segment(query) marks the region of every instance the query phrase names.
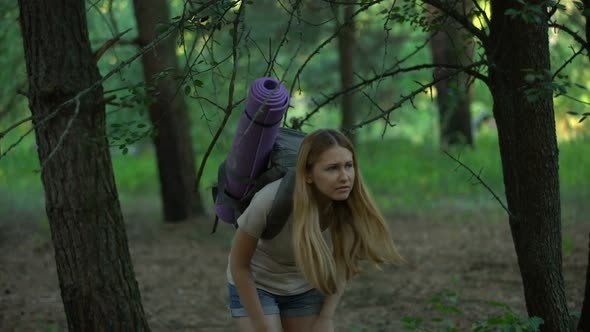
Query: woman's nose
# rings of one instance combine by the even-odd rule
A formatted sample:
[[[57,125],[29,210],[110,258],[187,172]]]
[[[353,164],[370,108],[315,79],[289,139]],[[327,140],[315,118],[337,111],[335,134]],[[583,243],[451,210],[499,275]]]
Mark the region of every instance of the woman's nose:
[[[343,168],[341,168],[338,175],[338,179],[341,181],[346,181],[347,179],[347,173],[345,169]]]

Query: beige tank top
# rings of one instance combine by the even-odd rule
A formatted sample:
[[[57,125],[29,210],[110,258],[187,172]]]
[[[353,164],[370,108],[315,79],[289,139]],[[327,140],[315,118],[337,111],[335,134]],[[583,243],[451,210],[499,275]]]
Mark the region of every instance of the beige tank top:
[[[280,233],[272,239],[268,240],[260,238],[266,224],[266,217],[271,208],[281,180],[278,180],[267,185],[255,194],[249,206],[237,220],[240,229],[259,240],[251,261],[251,269],[256,287],[277,295],[294,295],[303,293],[313,288],[305,279],[296,265],[293,251],[292,236],[292,214],[288,219]],[[226,272],[227,279],[230,284],[234,284],[231,274],[229,260],[229,256]],[[327,242],[331,247],[329,229],[322,233]]]

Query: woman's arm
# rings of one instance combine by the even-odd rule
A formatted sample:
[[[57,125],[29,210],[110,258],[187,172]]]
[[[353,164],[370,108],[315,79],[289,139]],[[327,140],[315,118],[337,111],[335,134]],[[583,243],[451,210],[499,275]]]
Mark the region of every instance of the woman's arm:
[[[253,324],[256,331],[262,330],[266,330],[264,315],[262,308],[255,286],[252,276],[250,266],[251,259],[257,246],[258,239],[246,233],[238,228],[234,237],[232,247],[230,253],[230,270],[242,304],[245,308]]]
[[[336,309],[344,291],[344,287],[340,287],[338,292],[334,294],[327,296],[325,300],[321,310],[312,327],[311,332],[333,332],[335,328],[334,325],[333,318]]]
[[[337,293],[327,296],[322,307],[321,311],[319,315],[321,317],[330,319],[334,316],[336,309],[343,294],[344,290],[344,286],[341,286],[338,291]]]

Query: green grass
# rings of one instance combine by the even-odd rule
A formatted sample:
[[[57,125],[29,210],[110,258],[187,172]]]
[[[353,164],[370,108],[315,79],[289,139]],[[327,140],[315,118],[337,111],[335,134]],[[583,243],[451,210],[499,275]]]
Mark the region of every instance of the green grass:
[[[382,141],[368,142],[359,145],[358,150],[363,177],[379,205],[385,210],[414,211],[427,211],[447,207],[460,210],[472,210],[485,209],[502,211],[501,207],[493,195],[466,170],[435,146],[424,144],[415,144],[401,139]],[[562,201],[565,210],[571,208],[583,208],[590,198],[590,145],[588,141],[560,142],[560,181]],[[476,142],[475,148],[465,148],[446,151],[452,156],[458,159],[481,177],[499,199],[506,204],[501,164],[497,139],[490,137],[483,137]]]
[[[419,144],[401,139],[389,139],[361,143],[358,148],[359,159],[364,179],[378,204],[387,213],[417,215],[429,215],[443,210],[452,210],[459,214],[466,213],[467,219],[470,212],[479,213],[483,210],[503,214],[502,209],[491,193],[475,180],[471,175],[437,147],[430,144]],[[40,166],[32,142],[26,142],[0,161],[0,215],[20,210],[27,210],[43,206],[43,193],[40,176],[36,171]],[[588,211],[586,207],[590,197],[590,143],[587,139],[560,143],[560,179],[563,211],[566,220],[571,216],[576,216]],[[122,155],[117,149],[112,154],[113,166],[122,205],[127,205],[139,198],[152,197],[156,200],[159,194],[157,169],[153,151],[148,144],[147,148],[135,154]],[[458,158],[475,172],[481,171],[480,176],[501,200],[505,202],[504,188],[497,139],[488,136],[478,139],[475,149],[449,150],[450,155]],[[210,204],[210,187],[216,180],[218,163],[225,157],[222,152],[216,152],[210,158],[203,176],[201,190],[206,204]]]

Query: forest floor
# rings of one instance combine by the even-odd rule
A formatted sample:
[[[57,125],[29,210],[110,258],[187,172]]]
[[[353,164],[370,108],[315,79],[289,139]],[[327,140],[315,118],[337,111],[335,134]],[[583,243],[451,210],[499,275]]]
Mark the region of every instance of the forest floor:
[[[501,216],[491,217],[481,211],[462,218],[461,212],[450,209],[419,217],[389,215],[395,242],[408,263],[398,267],[385,267],[381,272],[370,268],[351,282],[337,311],[336,323],[338,331],[403,331],[403,317],[423,317],[427,320],[438,315],[432,301],[439,294],[443,294],[441,303],[456,306],[462,313],[441,315],[461,331],[468,331],[473,323],[502,313],[504,309],[488,304],[492,301],[506,304],[519,315],[525,314],[522,285],[507,220]],[[229,226],[221,224],[217,233],[210,235],[211,218],[196,219],[177,224],[162,224],[155,206],[146,202],[124,210],[130,250],[146,313],[152,331],[233,331],[234,327],[225,307],[226,291],[225,270],[230,241],[233,231]],[[2,215],[0,221],[0,331],[67,331],[67,326],[61,300],[49,230],[41,211],[28,211],[20,214]],[[588,251],[588,237],[590,223],[586,215],[563,220],[565,286],[570,312],[576,312],[581,308]]]

